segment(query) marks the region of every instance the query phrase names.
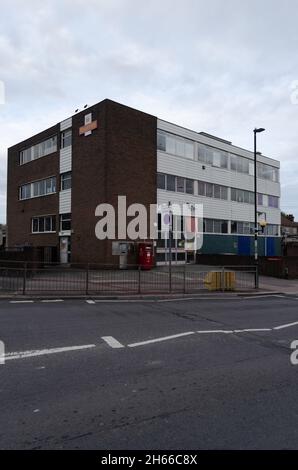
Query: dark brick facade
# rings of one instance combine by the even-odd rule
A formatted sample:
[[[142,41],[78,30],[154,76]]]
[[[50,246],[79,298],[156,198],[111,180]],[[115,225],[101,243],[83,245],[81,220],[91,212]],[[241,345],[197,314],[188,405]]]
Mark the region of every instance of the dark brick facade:
[[[44,246],[56,246],[58,243],[58,235],[54,233],[52,234],[31,234],[31,220],[33,216],[46,215],[56,215],[56,223],[58,227],[58,200],[59,196],[58,193],[51,195],[19,201],[19,187],[24,184],[56,175],[58,188],[59,186],[59,151],[33,161],[20,165],[19,160],[20,151],[45,140],[55,135],[59,136],[59,124],[48,129],[8,149],[7,190],[7,246],[12,247],[19,245]],[[58,139],[58,148],[59,146],[59,137]]]
[[[156,203],[157,148],[156,143],[157,118],[109,100],[105,100],[73,116],[72,125],[72,215],[71,260],[74,264],[89,262],[118,264],[118,258],[112,255],[111,241],[99,241],[95,235],[95,225],[99,219],[95,217],[95,210],[98,204],[105,202],[117,207],[117,195],[127,195],[127,205],[134,203],[141,203],[147,206]],[[60,125],[57,125],[9,149],[8,154],[8,182],[7,205],[8,244],[11,248],[16,245],[59,246],[59,193],[23,201],[18,201],[18,188],[22,184],[50,176],[57,176],[57,190],[59,191],[59,157]],[[19,151],[41,141],[55,134],[58,136],[58,152],[19,166]],[[31,234],[31,218],[36,215],[57,214],[57,234]],[[99,126],[89,136],[79,135],[79,128],[84,125],[84,116],[92,112],[92,121],[97,120]]]
[[[98,121],[98,128],[87,137],[79,135],[79,127],[83,125],[85,112],[73,116],[72,203],[72,226],[74,232],[72,238],[72,262],[79,262],[88,261],[112,264],[119,262],[112,254],[111,241],[99,241],[95,236],[95,225],[98,219],[95,215],[95,209],[99,203],[108,203],[117,208],[117,195],[125,195],[127,199],[127,205],[134,203],[141,203],[147,206],[156,203],[156,181],[157,163],[156,142],[157,118],[108,100],[104,101],[86,111],[92,113],[92,119]]]

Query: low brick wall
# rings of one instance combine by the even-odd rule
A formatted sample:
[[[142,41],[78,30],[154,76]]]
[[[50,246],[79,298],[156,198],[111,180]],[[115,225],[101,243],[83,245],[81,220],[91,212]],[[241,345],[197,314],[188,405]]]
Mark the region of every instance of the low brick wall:
[[[298,256],[286,256],[282,257],[259,257],[259,274],[280,278],[285,278],[294,279],[298,278]],[[207,255],[199,254],[197,257],[197,264],[216,266],[249,266],[254,264],[254,258],[250,256],[226,255]]]

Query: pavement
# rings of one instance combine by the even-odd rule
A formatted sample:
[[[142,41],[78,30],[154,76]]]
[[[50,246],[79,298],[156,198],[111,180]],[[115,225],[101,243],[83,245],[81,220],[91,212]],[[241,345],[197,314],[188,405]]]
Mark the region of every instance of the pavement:
[[[298,295],[274,295],[237,297],[226,294],[224,298],[187,300],[183,299],[165,299],[141,301],[111,301],[47,299],[0,301],[0,339],[5,343],[5,364],[0,365],[0,449],[298,449],[298,412],[297,391],[298,367],[290,362],[292,341],[298,340]]]
[[[260,276],[259,279],[259,283],[260,289],[270,291],[278,291],[285,294],[298,294],[298,279],[287,279],[277,278],[266,276]]]

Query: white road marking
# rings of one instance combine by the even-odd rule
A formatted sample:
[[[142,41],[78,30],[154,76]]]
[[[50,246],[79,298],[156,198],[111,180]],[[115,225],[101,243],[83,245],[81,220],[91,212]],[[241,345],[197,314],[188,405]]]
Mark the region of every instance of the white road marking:
[[[43,303],[53,303],[51,302],[55,303],[59,302],[63,302],[63,299],[45,299],[40,301]]]
[[[13,304],[22,303],[34,303],[34,301],[32,300],[17,300],[13,301],[11,301],[9,302]]]
[[[286,328],[293,326],[298,325],[298,322],[295,322],[291,323],[278,326],[273,328],[274,330],[278,330]]]
[[[93,300],[89,299],[85,301],[87,302],[86,303],[90,304],[94,304],[97,303]]]
[[[255,299],[262,298],[279,297],[283,297],[285,296],[274,294],[261,294],[259,295],[243,296],[242,297],[242,298],[247,299]]]
[[[94,344],[90,344],[88,345],[74,346],[68,347],[64,347],[47,349],[39,350],[35,350],[19,352],[12,352],[5,354],[5,361],[9,360],[22,359],[23,359],[31,357],[47,355],[59,353],[79,350],[88,349],[96,347],[96,345]]]
[[[194,330],[190,332],[187,332],[158,338],[140,342],[129,344],[128,343],[128,347],[134,347],[141,346],[153,343],[160,342],[177,338],[185,336],[187,336],[195,334]]]
[[[112,348],[119,349],[119,348],[123,348],[126,347],[114,338],[115,337],[110,336],[102,336],[104,337],[100,337]]]
[[[221,334],[231,334],[235,331],[231,330],[200,330],[198,331],[197,332],[197,333],[202,334],[218,333]]]
[[[257,332],[268,331],[272,331],[272,329],[270,328],[252,328],[248,329],[244,329],[234,330],[234,333],[251,332]]]

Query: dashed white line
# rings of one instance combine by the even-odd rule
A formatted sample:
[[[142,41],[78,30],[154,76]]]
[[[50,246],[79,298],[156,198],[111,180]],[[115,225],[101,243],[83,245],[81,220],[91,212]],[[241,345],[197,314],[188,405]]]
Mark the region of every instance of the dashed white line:
[[[117,340],[114,337],[110,336],[105,336],[101,337],[110,347],[116,349],[123,348],[126,347]]]
[[[47,349],[39,350],[35,350],[19,352],[13,352],[5,354],[5,361],[9,360],[22,359],[28,358],[31,357],[47,355],[59,353],[79,350],[88,349],[96,347],[96,345],[94,344],[90,344],[88,345],[74,346],[68,347],[64,347]]]
[[[235,331],[231,330],[198,330],[197,333],[202,334],[210,334],[214,333],[219,334],[231,334]]]
[[[43,303],[52,303],[63,302],[63,299],[44,299],[40,301]]]
[[[270,328],[251,328],[249,329],[241,329],[232,331],[235,333],[250,332],[259,332],[268,331],[272,331],[272,329]]]
[[[296,322],[291,323],[278,326],[273,328],[274,330],[278,330],[286,328],[293,326],[298,325],[298,321]]]
[[[187,332],[158,338],[140,342],[128,344],[128,347],[132,348],[135,347],[146,345],[148,344],[160,342],[177,338],[192,335],[196,333],[193,331],[189,332]]]
[[[13,300],[9,302],[13,304],[24,303],[34,303],[34,301],[32,300]]]
[[[97,303],[93,300],[89,299],[85,301],[87,302],[86,303],[90,304],[94,304]]]

